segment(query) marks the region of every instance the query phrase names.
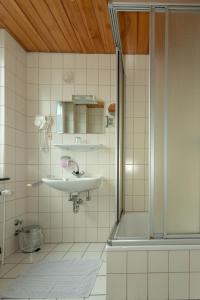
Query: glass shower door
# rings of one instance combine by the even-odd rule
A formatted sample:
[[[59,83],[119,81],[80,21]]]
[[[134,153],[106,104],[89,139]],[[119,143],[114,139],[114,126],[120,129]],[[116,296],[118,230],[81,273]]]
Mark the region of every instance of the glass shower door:
[[[165,150],[166,168],[165,172],[166,180],[166,185],[165,190],[167,202],[166,210],[166,230],[167,234],[192,234],[200,232],[200,12],[196,11],[187,12],[170,10],[167,14],[167,19],[166,38],[168,42],[166,54],[167,71],[166,76],[166,86],[165,91],[166,95],[165,127]]]
[[[153,151],[153,165],[154,175],[151,180],[153,191],[150,199],[153,200],[151,224],[154,236],[158,235],[165,236],[163,238],[200,237],[200,120],[200,10],[195,10],[187,11],[183,9],[168,7],[165,11],[153,13],[153,37],[152,64],[153,68],[151,81],[152,85],[152,90],[151,101],[153,101],[152,125],[154,138],[151,142]]]

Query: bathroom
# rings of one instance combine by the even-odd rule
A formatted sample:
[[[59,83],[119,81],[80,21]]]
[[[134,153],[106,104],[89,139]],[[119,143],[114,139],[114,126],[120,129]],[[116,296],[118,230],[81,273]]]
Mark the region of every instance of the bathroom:
[[[25,299],[126,300],[167,300],[200,299],[200,248],[199,157],[197,149],[199,130],[199,51],[200,45],[197,37],[200,32],[200,5],[197,0],[162,1],[78,0],[0,0],[0,7],[0,245],[1,255],[0,276],[0,298]],[[34,239],[27,240],[31,233],[28,229],[33,228],[41,233],[39,243],[34,249]],[[39,283],[42,270],[48,270],[43,285]],[[36,268],[38,279],[34,279]]]

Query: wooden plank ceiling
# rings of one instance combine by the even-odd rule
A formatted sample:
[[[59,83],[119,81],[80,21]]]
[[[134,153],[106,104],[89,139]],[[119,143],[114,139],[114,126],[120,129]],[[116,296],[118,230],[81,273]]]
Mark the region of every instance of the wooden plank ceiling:
[[[4,28],[28,51],[51,52],[82,53],[114,53],[115,51],[107,3],[108,0],[0,0],[0,28]],[[128,13],[122,12],[119,16],[121,36],[122,36],[122,44],[124,53],[135,54],[144,54],[148,53],[149,34],[148,33],[148,13]]]
[[[121,42],[122,44],[123,52],[127,54],[129,53],[138,54],[147,54],[149,51],[149,14],[144,12],[120,12],[118,16],[120,27]]]

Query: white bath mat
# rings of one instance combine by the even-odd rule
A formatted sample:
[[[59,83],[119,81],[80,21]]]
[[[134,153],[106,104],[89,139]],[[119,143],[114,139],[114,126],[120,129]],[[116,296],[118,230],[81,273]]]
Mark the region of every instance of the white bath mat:
[[[33,264],[28,271],[25,272],[13,281],[14,282],[1,293],[1,298],[21,298],[45,298],[51,299],[60,298],[80,298],[89,296],[94,285],[99,270],[102,263],[100,259],[72,259],[68,260],[53,262],[42,262]]]

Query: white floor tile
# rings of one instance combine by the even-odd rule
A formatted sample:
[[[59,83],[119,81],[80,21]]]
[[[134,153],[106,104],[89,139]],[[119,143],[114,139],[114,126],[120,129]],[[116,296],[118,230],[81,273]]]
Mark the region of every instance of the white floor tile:
[[[3,264],[5,265],[1,265],[0,268],[0,277],[2,277],[17,265],[15,264]]]
[[[58,244],[53,250],[53,251],[57,251],[57,252],[61,251],[62,252],[70,250],[70,249],[73,245],[73,243],[65,243],[61,244]]]
[[[35,253],[30,253],[24,260],[23,259],[21,263],[25,264],[26,263],[34,263],[42,260],[50,253],[46,252],[33,252]]]
[[[104,262],[106,262],[107,258],[106,252],[103,252],[102,256],[101,257]]]
[[[83,256],[83,258],[100,258],[102,253],[103,252],[85,252]]]
[[[66,254],[65,255],[63,258],[63,259],[76,258],[81,258],[83,256],[84,252],[74,252],[70,251]]]
[[[105,244],[103,243],[91,243],[88,248],[87,251],[103,251],[105,247]]]
[[[101,267],[98,275],[105,276],[106,276],[106,263],[104,262]]]
[[[40,252],[49,252],[53,250],[57,245],[58,244],[43,244],[41,248]]]
[[[97,276],[97,277],[94,288],[93,289],[91,295],[102,295],[106,294],[106,276]]]
[[[81,252],[86,251],[89,245],[89,243],[74,243],[71,249],[69,250],[75,252],[79,252],[80,251]]]
[[[0,291],[4,289],[4,288],[8,288],[6,287],[8,286],[15,280],[13,279],[0,279]]]
[[[20,275],[25,271],[26,271],[32,266],[29,264],[19,264],[14,267],[14,268],[4,275],[4,278],[15,278]]]
[[[11,255],[7,258],[6,258],[5,262],[8,263],[19,263],[27,257],[27,254],[23,253],[15,253]]]
[[[91,296],[87,298],[84,299],[91,300],[106,300],[106,295],[98,295],[94,296]]]
[[[84,298],[70,298],[62,299],[64,298],[59,298],[54,300],[84,300]],[[42,300],[40,299],[33,299],[36,300]],[[48,299],[44,299],[47,300],[48,300]],[[88,299],[88,298],[87,297],[87,299]],[[51,300],[52,300],[53,299],[51,299]],[[49,300],[50,300],[50,299],[49,299]]]
[[[57,261],[63,259],[63,258],[65,254],[65,252],[53,252],[49,253],[46,257],[45,255],[44,261]]]

